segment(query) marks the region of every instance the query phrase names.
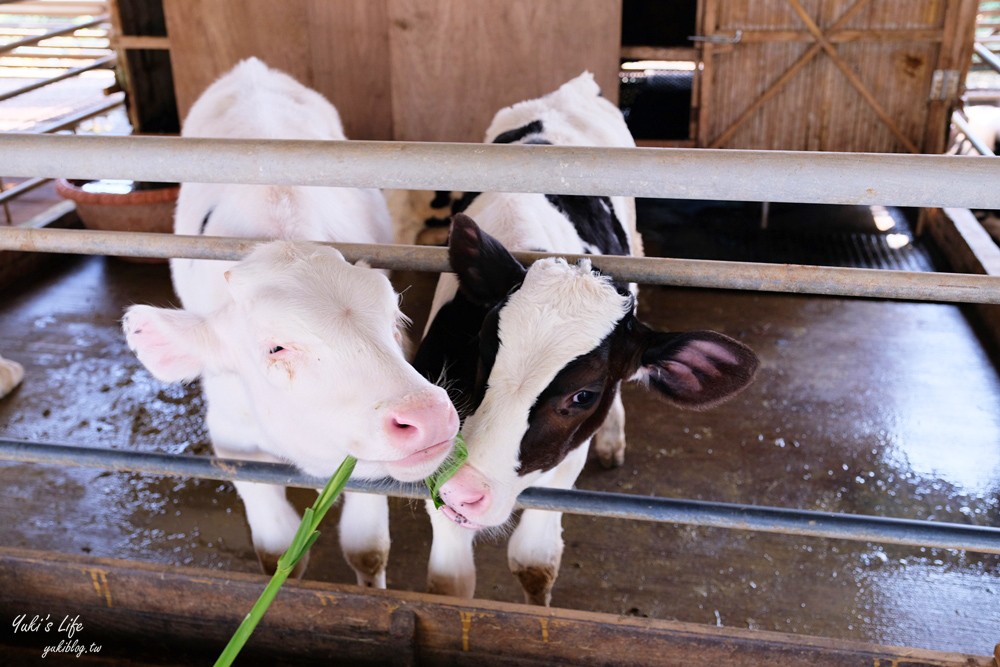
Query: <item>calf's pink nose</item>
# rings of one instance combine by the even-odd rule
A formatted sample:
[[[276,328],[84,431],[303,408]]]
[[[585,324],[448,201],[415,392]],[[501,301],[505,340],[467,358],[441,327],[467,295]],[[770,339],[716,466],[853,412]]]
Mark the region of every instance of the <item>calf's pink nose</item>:
[[[405,398],[390,411],[383,422],[383,428],[389,440],[396,448],[409,453],[418,452],[439,443],[450,440],[456,435],[458,428],[458,416],[447,396],[439,396],[436,392],[428,394],[422,393]]]
[[[440,497],[448,506],[468,519],[473,520],[482,515],[490,508],[492,497],[488,483],[476,470],[465,464],[440,489]]]

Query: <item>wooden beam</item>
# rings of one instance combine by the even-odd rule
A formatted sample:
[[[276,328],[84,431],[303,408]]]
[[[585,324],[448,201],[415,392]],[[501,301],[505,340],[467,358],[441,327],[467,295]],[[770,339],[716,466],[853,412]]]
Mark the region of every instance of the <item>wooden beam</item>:
[[[112,48],[127,50],[169,50],[170,46],[170,42],[169,37],[152,36],[116,35],[111,39]]]
[[[995,276],[1000,274],[1000,248],[969,209],[952,208],[942,209],[921,209],[920,227],[925,228],[949,263],[954,271]],[[1000,350],[1000,305],[977,304],[973,307],[982,322],[994,348]]]
[[[957,0],[947,4],[945,8],[945,19],[942,31],[943,37],[935,69],[944,72],[950,71],[963,83],[970,67],[975,40],[977,0]],[[926,153],[943,153],[947,147],[951,114],[958,105],[962,85],[955,91],[956,96],[929,100],[926,119],[924,125],[923,148]]]
[[[815,637],[478,600],[468,600],[410,592],[377,590],[309,581],[287,582],[240,656],[247,665],[321,660],[338,664],[505,665],[718,665],[753,667],[768,664],[806,664],[819,667],[891,664],[978,667],[992,665],[992,658],[867,644]],[[38,610],[57,619],[78,616],[83,625],[78,637],[80,644],[102,644],[101,659],[163,657],[190,664],[206,664],[216,655],[268,581],[264,576],[4,548],[0,552],[0,613],[6,620]],[[5,635],[18,649],[41,649],[59,639],[54,633],[19,632]]]
[[[921,29],[882,29],[860,30],[854,29],[833,31],[828,29],[825,36],[830,43],[869,42],[900,42],[927,41],[936,42],[942,40],[941,32],[937,30]],[[802,42],[810,42],[815,41],[815,37],[808,31],[784,30],[742,30],[740,43]]]
[[[694,61],[699,60],[699,51],[697,48],[677,47],[634,46],[623,46],[621,49],[621,58],[625,59],[640,60]]]

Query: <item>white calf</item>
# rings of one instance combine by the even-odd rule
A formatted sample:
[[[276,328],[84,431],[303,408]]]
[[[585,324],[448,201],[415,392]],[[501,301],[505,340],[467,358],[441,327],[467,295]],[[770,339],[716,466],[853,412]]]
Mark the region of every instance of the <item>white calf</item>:
[[[405,360],[400,345],[398,297],[383,273],[345,262],[339,252],[313,244],[276,242],[260,246],[242,263],[183,259],[171,260],[173,284],[185,310],[171,310],[137,306],[130,309],[123,323],[130,346],[155,376],[168,382],[201,377],[207,401],[207,425],[218,456],[269,461],[289,460],[311,475],[329,476],[347,453],[360,459],[354,476],[415,481],[432,472],[449,453],[459,422],[445,392],[420,377]],[[390,242],[392,230],[384,201],[379,191],[342,188],[231,185],[184,183],[177,203],[176,234],[252,237],[290,241]],[[185,137],[345,140],[337,112],[322,96],[253,58],[241,63],[207,89],[192,108],[183,128]],[[294,535],[299,519],[281,487],[240,482],[235,485],[245,505],[253,541],[264,568],[270,571]],[[351,522],[370,523],[364,516],[367,496],[347,498],[357,509],[345,510],[345,555],[352,566],[386,559],[389,540],[353,542]],[[364,566],[358,569],[359,583],[377,583]]]
[[[624,448],[624,415],[618,387],[625,379],[644,382],[676,406],[703,410],[724,400],[748,385],[758,361],[746,346],[715,332],[672,333],[653,331],[635,317],[635,289],[592,271],[588,261],[572,266],[561,260],[544,260],[525,269],[507,250],[626,255],[638,253],[633,201],[624,198],[495,193],[480,194],[453,220],[448,251],[454,275],[441,276],[430,322],[413,364],[428,378],[444,376],[461,412],[469,459],[440,491],[446,505],[438,512],[428,505],[434,532],[428,581],[431,591],[472,597],[476,585],[472,542],[477,531],[508,523],[518,494],[531,485],[570,489],[583,467],[592,435],[599,455],[606,464],[621,464]],[[588,73],[548,95],[498,112],[486,139],[503,143],[620,146],[634,145],[619,111],[601,96]],[[563,551],[560,513],[526,509],[508,544],[509,565],[522,584],[528,602],[548,605]]]

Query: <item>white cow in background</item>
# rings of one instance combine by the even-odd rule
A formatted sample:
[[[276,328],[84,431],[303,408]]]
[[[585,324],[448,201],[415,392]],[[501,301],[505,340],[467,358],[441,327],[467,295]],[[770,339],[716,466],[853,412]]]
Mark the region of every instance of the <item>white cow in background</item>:
[[[435,470],[449,453],[458,427],[457,415],[445,391],[422,378],[407,362],[401,349],[399,298],[383,272],[347,263],[338,251],[305,241],[383,243],[392,241],[391,223],[380,191],[343,188],[184,183],[179,196],[175,227],[176,234],[278,239],[260,246],[243,262],[172,259],[172,278],[184,310],[133,306],[125,316],[124,327],[130,347],[153,374],[163,381],[186,381],[200,376],[207,400],[207,424],[215,451],[220,457],[266,461],[290,461],[309,474],[328,478],[348,453],[359,459],[354,477],[418,481]],[[248,59],[211,85],[192,107],[184,125],[184,137],[285,139],[345,141],[338,113],[322,96],[255,59]],[[235,486],[246,507],[253,542],[265,570],[271,571],[294,535],[300,519],[281,486],[236,482]],[[361,584],[383,586],[388,540],[356,546],[353,536],[363,527],[381,519],[382,499],[364,494],[346,494],[341,527],[341,545]]]

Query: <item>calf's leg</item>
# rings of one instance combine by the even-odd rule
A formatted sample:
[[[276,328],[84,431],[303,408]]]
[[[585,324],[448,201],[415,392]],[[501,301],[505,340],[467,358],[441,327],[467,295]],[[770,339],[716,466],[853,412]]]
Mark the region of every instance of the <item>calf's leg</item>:
[[[624,456],[626,443],[625,438],[625,412],[620,392],[618,390],[604,422],[593,437],[594,449],[603,467],[608,468],[620,467],[624,462]]]
[[[475,532],[455,524],[434,507],[432,502],[427,501],[426,506],[431,519],[433,536],[428,569],[428,592],[436,594],[470,598],[474,596],[476,581],[473,547]]]
[[[549,606],[553,587],[559,571],[564,546],[561,523],[562,513],[530,509],[523,512],[519,523],[508,543],[508,562],[510,570],[519,580],[524,591],[526,603]],[[583,468],[586,461],[589,443],[584,443],[571,453],[557,466],[538,482],[538,486],[567,489],[572,487]]]
[[[274,574],[278,560],[293,540],[301,519],[298,513],[287,498],[284,486],[235,481],[234,486],[245,507],[252,540],[261,568],[266,574]],[[224,458],[272,462],[279,462],[276,458],[258,450],[254,451],[221,445],[216,442],[214,448],[217,455]],[[299,578],[303,575],[308,564],[308,551],[294,568],[291,576]]]
[[[271,462],[278,462],[277,458],[259,449],[255,444],[259,435],[249,417],[252,413],[243,400],[243,390],[238,379],[231,375],[217,376],[204,376],[202,381],[207,403],[206,422],[216,455],[225,458]],[[233,483],[245,507],[253,544],[262,568],[267,574],[274,574],[278,560],[292,541],[300,523],[300,516],[287,498],[284,486],[243,482]],[[308,553],[294,568],[292,576],[301,577],[307,567]]]
[[[347,562],[356,573],[358,585],[375,588],[386,588],[386,570],[390,546],[388,499],[381,495],[348,492],[344,494],[344,500],[339,525],[339,535],[342,551]]]

